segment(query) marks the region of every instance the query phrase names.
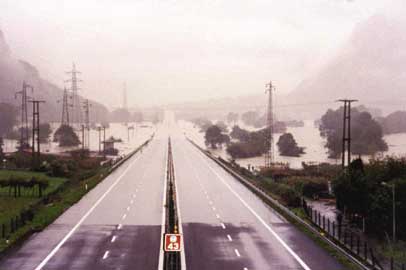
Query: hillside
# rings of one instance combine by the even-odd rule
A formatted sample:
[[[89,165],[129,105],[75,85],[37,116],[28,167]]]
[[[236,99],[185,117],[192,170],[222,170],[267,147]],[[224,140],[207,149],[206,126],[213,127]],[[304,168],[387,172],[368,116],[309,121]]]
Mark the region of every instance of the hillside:
[[[359,99],[362,103],[378,105],[389,111],[393,110],[406,101],[406,54],[406,19],[380,14],[372,17],[355,28],[349,41],[340,51],[338,55],[334,58],[315,76],[304,81],[289,95],[288,100],[312,103],[324,103],[333,101],[340,98],[352,98]]]
[[[2,31],[0,29],[0,102],[6,102],[18,105],[19,100],[15,99],[15,92],[21,90],[23,80],[34,87],[34,93],[30,95],[37,99],[46,100],[45,104],[41,106],[41,118],[46,121],[60,121],[61,109],[57,101],[62,98],[62,91],[60,88],[41,77],[39,71],[31,64],[25,61],[16,59],[12,54]],[[102,105],[92,101],[93,119],[97,116],[109,115],[107,109]]]

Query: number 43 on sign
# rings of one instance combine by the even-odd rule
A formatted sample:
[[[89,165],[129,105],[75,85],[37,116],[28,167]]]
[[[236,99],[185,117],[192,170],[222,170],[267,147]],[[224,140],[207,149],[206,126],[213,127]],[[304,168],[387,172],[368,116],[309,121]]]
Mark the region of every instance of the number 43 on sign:
[[[179,252],[181,251],[181,247],[182,235],[180,234],[165,234],[164,237],[164,250],[170,252]]]

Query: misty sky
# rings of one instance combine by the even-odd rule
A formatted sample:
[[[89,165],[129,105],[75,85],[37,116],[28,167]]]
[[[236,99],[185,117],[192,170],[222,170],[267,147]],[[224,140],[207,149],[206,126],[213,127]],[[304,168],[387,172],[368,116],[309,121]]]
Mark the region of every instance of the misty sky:
[[[241,95],[263,93],[265,83],[271,79],[276,83],[278,92],[287,92],[291,90],[303,79],[315,72],[334,55],[339,47],[345,43],[355,25],[383,9],[388,0],[187,0],[30,0],[0,0],[0,25],[15,56],[28,61],[37,66],[42,76],[63,87],[64,74],[74,61],[83,73],[83,95],[101,102],[112,108],[120,106],[123,81],[127,83],[129,105],[156,105],[165,103]]]

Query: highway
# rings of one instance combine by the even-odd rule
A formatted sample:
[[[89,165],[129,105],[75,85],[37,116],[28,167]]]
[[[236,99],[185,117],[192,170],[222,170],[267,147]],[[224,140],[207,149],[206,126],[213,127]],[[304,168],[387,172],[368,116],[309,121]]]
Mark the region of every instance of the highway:
[[[22,247],[14,251],[6,258],[0,262],[0,269],[5,270],[53,270],[126,269],[158,269],[161,234],[163,196],[166,160],[167,136],[157,134],[155,139],[144,149],[142,153],[138,153],[110,175],[100,184],[91,191],[79,202],[68,210],[45,230],[30,237]]]
[[[131,158],[115,171],[46,229],[30,237],[21,247],[16,249],[0,262],[0,270],[44,270],[137,269],[141,270],[160,269],[164,190],[168,135],[171,136],[177,191],[179,218],[184,239],[184,250],[182,260],[188,270],[266,270],[293,269],[316,270],[335,270],[344,269],[335,259],[258,198],[254,194],[196,148],[186,139],[173,120],[166,123],[149,146]]]
[[[337,261],[272,209],[265,204],[250,191],[231,176],[215,163],[204,155],[181,135],[172,137],[173,153],[180,208],[185,244],[186,265],[188,270],[241,269],[241,270],[254,269],[262,270],[273,269],[337,270],[343,268]]]

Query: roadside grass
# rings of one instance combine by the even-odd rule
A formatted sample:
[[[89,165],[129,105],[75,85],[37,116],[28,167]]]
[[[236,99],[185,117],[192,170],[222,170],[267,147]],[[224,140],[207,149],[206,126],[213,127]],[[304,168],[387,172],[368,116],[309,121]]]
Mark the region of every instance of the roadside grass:
[[[0,224],[9,223],[10,219],[20,214],[23,209],[27,208],[41,200],[36,193],[32,190],[28,190],[22,189],[22,196],[18,197],[14,197],[12,191],[10,195],[10,187],[4,187],[0,189]],[[58,189],[61,185],[68,180],[64,178],[54,177],[49,177],[44,173],[25,171],[18,171],[0,170],[0,181],[4,181],[13,176],[18,177],[29,179],[33,177],[40,179],[47,180],[49,184],[47,188],[43,192],[43,197],[53,192]]]
[[[35,209],[35,214],[33,220],[16,230],[13,234],[8,235],[8,239],[0,239],[0,253],[20,242],[33,233],[41,230],[50,224],[64,212],[68,208],[80,200],[83,196],[100,182],[101,182],[108,173],[109,168],[100,168],[95,175],[82,181],[70,181],[59,191],[54,194],[51,194],[47,204],[40,203]],[[21,197],[17,198],[9,197],[0,197],[0,204],[1,208],[0,215],[5,220],[9,219],[17,214],[23,209],[28,206],[36,203],[41,199],[37,197]],[[54,182],[54,184],[49,186],[44,194],[49,194],[54,191],[62,184],[68,180],[61,178],[48,177],[48,180]],[[25,175],[30,172],[20,172]],[[39,176],[43,174],[33,173]]]

